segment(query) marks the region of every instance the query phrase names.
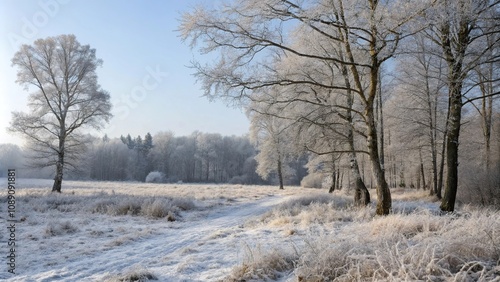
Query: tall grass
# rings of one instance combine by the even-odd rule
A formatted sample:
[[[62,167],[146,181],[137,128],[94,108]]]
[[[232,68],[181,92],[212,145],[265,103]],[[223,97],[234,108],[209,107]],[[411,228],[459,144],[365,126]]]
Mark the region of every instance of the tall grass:
[[[331,196],[323,200],[313,200],[309,197],[294,200],[279,206],[262,217],[260,223],[267,228],[291,226],[296,229],[302,228],[301,234],[306,234],[306,238],[296,238],[294,246],[295,255],[290,255],[290,250],[269,247],[272,251],[265,251],[251,260],[246,260],[235,268],[228,279],[233,281],[257,279],[263,277],[273,279],[273,276],[263,276],[259,271],[266,269],[265,273],[288,273],[290,281],[500,281],[500,210],[466,207],[459,214],[443,215],[435,211],[426,201],[395,200],[396,208],[393,214],[382,217],[373,217],[373,206],[360,209],[351,207],[348,201],[340,197]],[[308,233],[307,225],[313,223],[323,227],[321,235]],[[341,222],[341,224],[329,224],[332,222]],[[284,260],[287,264],[279,264]]]
[[[62,194],[44,192],[40,193],[28,193],[18,197],[22,204],[20,207],[27,211],[31,210],[42,213],[55,211],[64,212],[72,212],[97,213],[115,216],[131,215],[132,216],[142,216],[150,218],[165,218],[171,221],[176,220],[180,211],[194,210],[198,208],[197,201],[189,197],[146,196],[135,196],[111,193],[111,194],[102,192],[88,195]]]

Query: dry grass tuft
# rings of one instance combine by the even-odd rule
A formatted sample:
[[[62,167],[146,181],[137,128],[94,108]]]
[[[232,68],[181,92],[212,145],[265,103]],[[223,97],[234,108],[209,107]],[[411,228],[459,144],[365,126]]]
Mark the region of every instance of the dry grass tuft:
[[[228,282],[245,281],[261,281],[276,280],[281,277],[282,277],[284,272],[292,270],[298,258],[297,253],[280,249],[282,250],[273,249],[269,251],[264,251],[259,247],[253,249],[246,245],[246,257],[243,263],[233,268],[232,273],[223,280]]]
[[[49,222],[44,230],[44,235],[46,238],[51,237],[74,233],[78,231],[78,228],[75,226],[69,221],[65,221],[63,222]]]
[[[98,192],[94,194],[81,195],[75,194],[38,193],[32,192],[18,197],[24,203],[22,206],[37,212],[45,213],[50,211],[69,212],[79,213],[84,212],[104,214],[115,216],[143,216],[151,218],[165,218],[170,221],[178,219],[180,211],[186,211],[198,209],[197,201],[190,197],[144,196],[134,196],[114,193],[110,194],[102,192]]]
[[[158,280],[157,276],[150,271],[145,268],[136,266],[125,272],[124,274],[109,278],[105,278],[105,282],[144,282],[152,280]]]
[[[353,221],[352,214],[347,212],[348,210],[352,208],[352,200],[345,196],[337,196],[329,194],[319,194],[321,195],[305,196],[290,200],[276,207],[262,216],[261,221],[271,226],[280,226],[290,224],[297,224],[308,225],[312,223],[324,223],[338,221]]]

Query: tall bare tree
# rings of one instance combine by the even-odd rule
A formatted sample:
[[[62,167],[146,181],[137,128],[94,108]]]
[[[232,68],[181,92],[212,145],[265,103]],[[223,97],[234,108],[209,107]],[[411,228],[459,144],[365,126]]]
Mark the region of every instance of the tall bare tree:
[[[390,115],[405,125],[397,129],[399,134],[403,133],[409,139],[404,141],[407,149],[417,149],[420,155],[422,149],[429,152],[432,171],[432,185],[431,194],[435,194],[440,200],[441,190],[439,180],[440,169],[438,160],[440,151],[439,142],[443,133],[447,107],[445,99],[446,85],[445,79],[446,73],[445,64],[440,55],[435,55],[435,51],[427,38],[422,34],[418,34],[408,41],[406,49],[408,54],[399,59],[395,73],[395,81],[398,85],[392,89],[398,95],[393,95],[393,108]],[[425,136],[427,140],[420,140],[419,136]],[[444,155],[441,159],[443,162]]]
[[[81,45],[74,35],[61,35],[36,40],[33,45],[22,45],[12,60],[12,65],[18,68],[17,82],[29,92],[29,113],[21,112],[13,112],[10,130],[22,134],[29,142],[36,153],[37,158],[32,163],[37,166],[55,166],[55,175],[52,191],[61,192],[63,174],[66,167],[75,167],[74,161],[78,158],[84,144],[83,128],[90,127],[100,129],[104,122],[108,122],[112,116],[110,112],[111,106],[109,94],[101,88],[97,81],[96,69],[102,64],[102,60],[96,58],[96,50],[87,45]]]
[[[500,57],[498,50],[500,44],[499,40],[487,41],[488,35],[500,33],[500,27],[498,23],[500,12],[498,8],[500,1],[496,0],[445,0],[437,2],[434,9],[429,12],[431,24],[427,34],[441,49],[443,58],[448,67],[447,82],[448,89],[449,109],[447,125],[446,158],[447,176],[445,190],[440,207],[442,211],[453,212],[454,208],[458,186],[458,171],[459,157],[458,152],[460,131],[462,119],[462,109],[464,105],[477,99],[485,99],[481,97],[468,97],[470,88],[466,84],[471,72],[479,66],[485,64],[498,61]],[[497,50],[493,53],[489,50]],[[500,93],[491,93],[495,95]]]
[[[274,68],[274,63],[286,57],[295,56],[311,62],[327,62],[346,66],[351,84],[350,89],[361,106],[360,113],[373,174],[376,180],[377,192],[377,214],[388,214],[391,209],[391,197],[378,152],[378,140],[374,107],[379,82],[379,72],[383,63],[394,56],[400,41],[407,33],[408,24],[420,11],[417,4],[407,5],[406,1],[393,1],[385,2],[374,0],[361,1],[357,0],[309,1],[281,0],[268,0],[258,1],[241,0],[229,2],[218,10],[201,7],[183,15],[180,29],[185,40],[191,39],[191,45],[195,46],[202,41],[201,51],[205,53],[220,51],[219,60],[213,64],[204,66],[198,63],[194,65],[206,91],[206,96],[211,98],[252,99],[253,93],[265,91],[268,87],[296,85],[300,84],[320,86],[328,90],[347,90],[345,84],[326,85],[305,73],[299,77],[284,76]],[[306,35],[311,40],[298,43],[292,39],[299,32]],[[325,52],[329,48],[324,44],[336,45],[337,50],[342,50],[343,58],[337,53]]]

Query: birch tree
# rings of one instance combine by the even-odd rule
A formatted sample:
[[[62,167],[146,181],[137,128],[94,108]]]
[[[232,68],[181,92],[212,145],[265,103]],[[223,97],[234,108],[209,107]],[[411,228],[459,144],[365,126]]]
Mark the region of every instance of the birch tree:
[[[103,62],[95,56],[96,50],[87,45],[81,45],[74,35],[61,35],[36,40],[33,45],[22,45],[12,60],[12,65],[18,69],[16,81],[28,91],[32,91],[29,95],[29,104],[30,112],[13,112],[10,130],[24,136],[37,154],[33,164],[40,167],[55,166],[55,175],[52,191],[61,192],[64,171],[68,166],[75,168],[75,161],[79,156],[84,145],[84,137],[81,130],[87,127],[99,129],[112,117],[110,112],[111,106],[109,94],[101,88],[97,82],[96,70]]]

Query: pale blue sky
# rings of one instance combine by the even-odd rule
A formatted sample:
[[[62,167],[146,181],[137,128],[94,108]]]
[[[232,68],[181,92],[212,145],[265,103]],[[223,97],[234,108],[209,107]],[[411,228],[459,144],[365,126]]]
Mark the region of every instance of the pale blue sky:
[[[101,87],[110,92],[115,116],[104,130],[95,134],[116,137],[130,133],[133,136],[170,130],[178,136],[187,135],[196,130],[207,132],[216,132],[226,135],[242,135],[248,131],[248,121],[242,110],[227,107],[221,102],[210,102],[202,96],[203,92],[192,75],[193,70],[186,67],[192,59],[205,59],[195,50],[191,50],[187,44],[181,42],[177,30],[182,12],[188,10],[204,0],[100,0],[41,0],[35,1],[21,0],[0,0],[0,143],[19,143],[20,138],[11,136],[6,130],[9,124],[12,110],[27,110],[26,106],[28,93],[15,83],[16,71],[11,65],[11,59],[22,43],[31,44],[35,39],[64,34],[75,34],[80,43],[89,45],[97,50],[97,56],[105,62],[98,72]]]

